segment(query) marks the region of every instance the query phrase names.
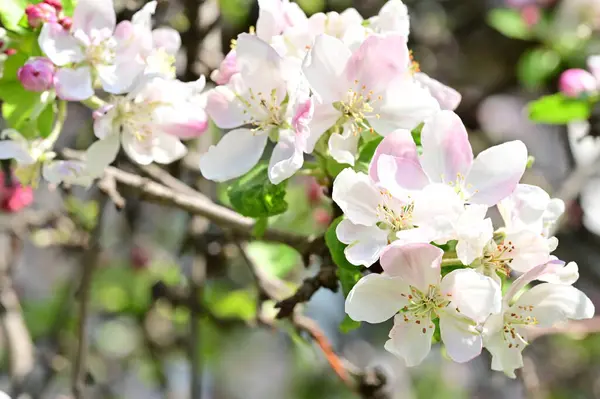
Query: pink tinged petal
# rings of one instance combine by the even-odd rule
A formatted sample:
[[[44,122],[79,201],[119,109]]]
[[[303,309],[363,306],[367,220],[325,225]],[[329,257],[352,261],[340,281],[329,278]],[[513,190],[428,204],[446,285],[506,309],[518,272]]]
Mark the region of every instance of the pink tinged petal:
[[[345,67],[351,56],[350,50],[339,40],[331,36],[325,35],[319,35],[305,60],[302,69],[312,89],[324,104],[330,104],[342,99],[349,87],[349,83],[344,74]]]
[[[284,80],[284,73],[283,60],[273,47],[266,42],[253,35],[243,33],[238,36],[236,48],[236,62],[241,72],[245,84],[254,90],[254,94],[261,92],[268,97],[273,89],[278,89],[277,98],[282,100],[286,93],[280,93],[281,86],[285,85]]]
[[[99,139],[103,139],[108,136],[112,134],[115,130],[114,124],[115,110],[111,111],[114,107],[111,103],[102,107],[98,110],[93,113],[94,122],[93,124],[94,132],[95,136]]]
[[[409,288],[401,279],[378,274],[369,274],[359,280],[357,284],[352,288],[345,301],[345,310],[349,317],[356,321],[365,321],[372,324],[383,322],[391,318],[408,303],[407,299],[401,294],[409,292]]]
[[[380,186],[387,190],[395,197],[401,199],[406,199],[410,192],[419,190],[426,186],[429,181],[423,172],[419,163],[407,158],[399,158],[390,156],[382,153],[377,159],[377,167],[378,175],[377,180]]]
[[[102,139],[94,142],[86,151],[85,158],[86,168],[90,176],[99,177],[103,175],[105,168],[111,164],[115,160],[120,148],[120,139],[119,134],[111,134]]]
[[[569,285],[544,283],[532,288],[521,295],[516,301],[514,306],[524,306],[532,311],[525,312],[527,316],[535,317],[540,327],[551,327],[559,323],[572,319],[576,320],[592,318],[595,312],[594,306],[590,299],[581,291]]]
[[[528,155],[527,150],[523,142],[516,140],[492,147],[482,152],[477,156],[467,177],[466,182],[467,190],[473,193],[470,199],[471,202],[493,206],[513,192],[522,176],[526,168]]]
[[[205,112],[201,109],[196,109],[197,119],[189,119],[185,121],[175,122],[165,124],[161,124],[161,130],[168,134],[183,140],[193,139],[201,136],[207,131],[209,124]]]
[[[556,263],[549,262],[544,273],[537,277],[538,280],[543,281],[554,284],[561,284],[572,285],[578,280],[579,276],[578,269],[578,265],[574,262],[570,262],[566,265],[562,264],[564,262]]]
[[[229,180],[240,176],[251,170],[259,161],[264,150],[268,137],[266,134],[256,134],[249,129],[236,129],[225,134],[218,144],[210,147],[206,153],[201,156],[200,163],[200,170],[204,177],[210,180],[220,182]]]
[[[361,135],[356,134],[347,126],[345,125],[343,133],[339,134],[335,133],[330,136],[328,143],[329,151],[333,159],[340,163],[345,164],[354,165],[356,156],[358,151],[358,143]]]
[[[425,87],[438,102],[442,110],[454,111],[459,105],[462,99],[462,97],[460,93],[454,89],[430,77],[424,73],[419,72],[414,75],[415,80]]]
[[[475,330],[472,322],[456,313],[449,311],[441,314],[439,319],[441,338],[449,357],[456,362],[463,363],[468,361],[478,356],[481,352],[483,345],[483,341],[481,335]]]
[[[112,32],[114,31],[116,23],[116,16],[112,0],[79,0],[74,12],[73,17],[72,31],[74,32],[80,30],[84,32],[88,36],[93,36],[92,32],[104,30]]]
[[[405,360],[407,366],[411,367],[420,364],[430,352],[432,337],[435,331],[430,319],[421,319],[419,324],[416,323],[417,320],[409,319],[405,321],[404,316],[399,314],[394,317],[394,325],[389,335],[390,339],[385,344],[385,349],[389,352]]]
[[[153,47],[157,49],[160,48],[164,49],[168,54],[172,55],[176,55],[181,46],[181,37],[179,32],[172,28],[168,27],[163,27],[152,30]]]
[[[211,73],[210,77],[213,81],[219,85],[227,84],[233,75],[239,72],[239,69],[237,65],[237,58],[235,49],[231,49],[227,54],[217,70],[215,70]]]
[[[259,8],[259,14],[256,27],[256,34],[258,38],[267,41],[271,41],[272,37],[281,34],[286,26],[284,18],[284,14],[283,5],[281,0],[258,0]]]
[[[515,344],[510,349],[504,338],[502,333],[499,332],[489,337],[484,340],[484,344],[486,348],[492,356],[491,368],[492,370],[504,372],[509,378],[516,378],[515,370],[523,367],[522,351],[525,345],[521,345],[517,349]]]
[[[374,115],[366,117],[370,124],[378,134],[385,136],[397,129],[405,129],[412,130],[440,109],[436,100],[430,95],[428,91],[412,80],[407,78],[394,81],[390,83],[385,91],[382,95],[382,100],[373,103],[374,111]],[[376,113],[380,117],[375,117]]]
[[[302,151],[305,151],[307,146],[307,141],[310,135],[310,124],[313,118],[314,112],[314,104],[313,97],[308,97],[297,102],[294,108],[294,113],[292,117],[292,126],[298,138],[297,140],[301,145]]]
[[[508,233],[504,241],[504,245],[514,246],[514,249],[505,255],[513,259],[509,264],[511,269],[523,273],[538,265],[546,263],[550,260],[550,253],[547,240],[538,233],[527,230],[522,230],[516,233]]]
[[[183,157],[187,154],[187,148],[177,137],[166,134],[157,133],[153,139],[152,144],[152,157],[154,161],[160,164],[169,164]]]
[[[363,173],[358,173],[350,168],[346,168],[337,176],[333,184],[332,199],[342,210],[347,218],[354,223],[366,226],[373,226],[378,222],[377,211],[381,195],[375,187],[367,175]]]
[[[271,183],[278,184],[289,178],[302,167],[304,159],[302,149],[296,146],[293,138],[285,137],[280,131],[280,139],[273,151],[270,160],[268,173]]]
[[[459,176],[465,177],[470,169],[473,162],[473,154],[466,129],[458,115],[450,111],[441,111],[427,121],[423,127],[421,134],[421,140],[423,148],[423,154],[420,159],[424,170],[432,181],[437,182],[443,182],[456,181]]]
[[[423,292],[427,292],[430,285],[437,286],[441,280],[440,267],[444,251],[428,243],[417,243],[401,245],[395,245],[393,242],[382,254],[380,258],[380,262],[383,269],[389,276],[400,277],[408,284]]]
[[[94,95],[94,90],[92,86],[92,79],[90,67],[84,66],[76,69],[62,68],[57,71],[55,77],[55,88],[58,97],[64,100],[71,101],[82,101]]]
[[[358,82],[353,87],[365,87],[364,92],[372,91],[377,94],[382,93],[390,83],[396,79],[401,77],[407,73],[410,62],[409,51],[407,45],[406,38],[397,34],[391,34],[383,36],[373,35],[366,38],[357,51],[353,53],[346,66],[345,74],[348,82]]]
[[[80,43],[66,30],[59,23],[45,23],[38,38],[38,44],[46,56],[56,65],[61,66],[71,63],[80,62],[84,60],[84,55],[82,51]]]
[[[219,86],[209,92],[207,99],[206,111],[210,117],[218,127],[225,129],[231,129],[243,125],[250,118],[244,112],[246,109],[242,102],[237,98],[235,93],[227,86]],[[232,79],[239,77],[239,75],[235,75]]]
[[[133,24],[137,25],[146,29],[150,31],[152,24],[152,16],[156,11],[157,1],[151,1],[146,3],[142,8],[133,15],[131,20]]]
[[[377,160],[380,155],[384,154],[392,156],[396,158],[402,158],[419,163],[419,159],[416,145],[409,130],[398,129],[385,136],[378,146],[372,159],[370,164],[369,173],[372,179],[376,181],[378,180],[378,173]]]
[[[512,300],[526,285],[542,276],[559,268],[564,266],[564,262],[557,259],[554,259],[546,263],[538,265],[532,268],[520,276],[511,284],[504,297],[504,302],[508,305]]]
[[[541,234],[542,230],[542,218],[547,208],[550,201],[550,197],[544,190],[537,186],[522,184],[518,184],[513,193],[498,203],[498,208],[506,226],[509,229],[516,229],[527,228],[533,231]]]
[[[310,133],[307,139],[307,144],[306,153],[312,153],[317,142],[324,133],[334,125],[341,116],[340,112],[334,108],[331,104],[317,104],[315,105],[312,119],[309,124],[309,129]]]
[[[347,259],[353,265],[369,267],[377,261],[381,253],[388,244],[387,232],[376,226],[366,226],[354,224],[349,219],[344,219],[338,225],[336,229],[336,233],[339,240],[343,243],[348,244],[344,252]]]
[[[442,293],[447,296],[451,303],[450,307],[458,309],[459,313],[469,318],[478,323],[484,322],[490,314],[494,314],[500,312],[502,305],[502,298],[501,287],[489,277],[482,275],[471,269],[459,269],[451,272],[442,279],[441,286]]]

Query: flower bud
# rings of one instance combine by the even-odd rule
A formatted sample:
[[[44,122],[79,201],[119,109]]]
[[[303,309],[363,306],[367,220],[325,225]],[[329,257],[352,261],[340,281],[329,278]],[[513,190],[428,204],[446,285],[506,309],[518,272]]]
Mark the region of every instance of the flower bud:
[[[0,184],[0,210],[6,212],[11,213],[16,212],[30,205],[33,200],[33,191],[31,187],[21,185],[17,179],[13,177],[11,186],[4,184]],[[0,182],[4,183],[4,176],[3,172],[0,172]]]
[[[57,10],[52,6],[48,4],[44,3],[39,3],[34,5],[28,5],[25,10],[25,11],[29,25],[34,29],[40,27],[43,23],[50,22],[57,22]]]
[[[224,85],[228,83],[230,79],[235,73],[239,72],[237,65],[236,58],[236,52],[234,49],[229,52],[221,63],[218,69],[213,71],[210,76],[213,81],[219,85]]]
[[[322,208],[318,208],[313,211],[313,217],[315,221],[318,225],[326,227],[327,226],[331,223],[332,219],[331,213]]]
[[[64,17],[60,17],[59,21],[58,21],[61,26],[66,30],[70,30],[73,23],[72,18],[67,16],[62,16]]]
[[[593,75],[587,71],[582,69],[569,69],[562,73],[559,82],[559,90],[565,95],[571,97],[578,97],[582,95],[589,95],[597,92],[598,87],[598,83]]]
[[[21,83],[26,90],[38,92],[49,90],[53,87],[55,68],[52,62],[48,58],[42,57],[36,57],[30,59],[25,65],[18,70],[17,75]]]
[[[313,176],[307,183],[307,195],[309,203],[313,206],[318,205],[321,201],[323,197],[323,188],[317,181]]]
[[[59,0],[43,0],[43,3],[47,4],[51,6],[58,12],[62,11],[63,7],[61,1]]]
[[[11,56],[15,54],[16,54],[17,50],[12,48],[11,48],[4,50],[4,54],[8,55],[6,56]]]

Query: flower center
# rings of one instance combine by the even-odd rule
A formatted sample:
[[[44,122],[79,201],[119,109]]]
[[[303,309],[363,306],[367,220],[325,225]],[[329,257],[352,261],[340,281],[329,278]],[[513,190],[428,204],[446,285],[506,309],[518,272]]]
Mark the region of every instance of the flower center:
[[[155,124],[154,117],[154,112],[156,108],[162,105],[160,102],[134,102],[123,97],[116,102],[117,112],[116,122],[120,124],[122,131],[132,135],[140,142],[145,142],[152,136],[153,126]]]
[[[367,87],[364,85],[360,85],[358,80],[354,80],[355,88],[351,88],[347,90],[346,98],[339,102],[336,108],[340,110],[351,123],[351,128],[354,134],[359,134],[364,128],[369,129],[372,133],[374,132],[373,128],[366,126],[367,118],[374,117],[379,119],[380,115],[376,113],[373,104],[383,99],[381,95],[375,96],[372,90],[367,91]]]
[[[440,310],[448,306],[450,303],[449,295],[443,295],[437,285],[429,285],[428,290],[424,292],[412,286],[410,288],[410,294],[400,294],[410,302],[401,310],[405,323],[409,323],[413,322],[418,325],[423,325],[422,333],[426,334],[428,328],[431,329],[436,327],[430,321],[439,316]]]
[[[166,52],[163,48],[159,48],[151,53],[147,58],[146,62],[151,72],[159,73],[172,78],[175,78],[176,74],[175,61],[175,57]]]
[[[412,217],[414,206],[413,202],[406,204],[396,200],[387,190],[380,190],[381,200],[377,206],[376,213],[379,220],[378,227],[385,230],[390,230],[392,233],[413,228]]]
[[[111,65],[115,62],[117,44],[115,38],[109,37],[111,38],[105,38],[101,40],[92,40],[91,44],[85,49],[86,58],[90,64],[95,65]]]
[[[284,123],[285,119],[283,114],[284,112],[278,98],[276,89],[272,89],[270,95],[266,96],[261,92],[256,93],[250,87],[248,94],[250,95],[245,97],[238,95],[237,96],[244,106],[243,113],[249,115],[249,119],[245,120],[246,124],[254,125],[253,132],[264,132],[269,130],[274,127],[281,127]]]
[[[519,333],[519,327],[538,325],[538,321],[535,317],[527,314],[532,312],[535,306],[527,305],[525,306],[513,306],[513,311],[510,313],[506,312],[504,315],[503,338],[509,349],[510,348],[519,348],[528,344],[525,338]]]
[[[475,193],[479,190],[474,190],[472,184],[466,184],[466,177],[461,173],[457,173],[455,180],[446,180],[444,176],[442,176],[442,181],[443,181],[452,187],[459,196],[461,200],[465,201]]]
[[[513,245],[512,241],[504,242],[501,244],[496,244],[492,239],[486,247],[482,261],[484,268],[484,275],[493,276],[497,271],[508,276],[510,272],[510,264],[513,260],[513,256],[512,252],[515,250],[515,246]]]

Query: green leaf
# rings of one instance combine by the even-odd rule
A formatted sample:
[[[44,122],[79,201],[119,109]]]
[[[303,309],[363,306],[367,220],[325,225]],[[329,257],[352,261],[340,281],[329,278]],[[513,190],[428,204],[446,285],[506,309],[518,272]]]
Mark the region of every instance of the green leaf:
[[[25,8],[28,3],[26,0],[2,0],[0,3],[0,21],[5,29],[12,31],[20,33],[25,30],[19,26],[19,22],[24,13]]]
[[[268,227],[268,219],[267,217],[258,218],[252,230],[252,233],[253,237],[258,239],[262,238],[265,232]]]
[[[358,162],[363,162],[369,164],[373,157],[377,148],[383,139],[383,137],[378,137],[365,143],[360,150],[358,160]]]
[[[415,128],[411,131],[411,134],[415,143],[420,150],[421,145],[422,147],[421,140],[421,134],[424,124],[425,123],[421,123]]]
[[[256,167],[229,186],[227,191],[230,202],[234,209],[245,216],[256,218],[263,218],[283,213],[287,210],[288,205],[285,199],[287,181],[275,185],[270,182],[268,176],[268,166],[264,163],[260,163]]]
[[[347,314],[344,319],[340,324],[339,329],[342,333],[347,333],[356,329],[360,327],[361,323],[362,322],[355,321],[351,319]]]
[[[360,267],[353,265],[346,259],[344,251],[347,246],[339,241],[336,234],[336,228],[343,219],[343,216],[340,216],[330,225],[325,235],[325,240],[333,261],[338,266],[337,273],[345,296],[347,296],[350,291],[362,276],[361,269]]]
[[[271,243],[255,241],[248,244],[247,251],[250,258],[270,275],[279,278],[283,278],[287,275],[297,266],[301,263],[301,258],[299,253],[294,249],[284,244]]]
[[[531,32],[518,10],[514,9],[502,9],[498,8],[489,12],[487,19],[488,24],[501,33],[509,38],[526,40],[532,37]]]
[[[66,16],[72,16],[77,2],[77,0],[62,0],[63,12]]]
[[[239,318],[243,320],[250,320],[254,318],[256,314],[256,301],[255,294],[249,290],[243,289],[231,291],[227,290],[222,284],[207,285],[204,291],[204,301],[208,309],[215,315],[222,318]]]
[[[349,167],[352,167],[348,164],[343,164],[338,162],[332,158],[328,157],[326,160],[326,165],[327,173],[332,179],[336,177],[343,170]]]
[[[559,69],[561,59],[559,54],[553,50],[549,49],[539,48],[538,49],[530,50],[524,53],[519,60],[517,67],[517,74],[521,82],[529,89],[535,89],[541,86],[546,80],[554,75]]]
[[[589,119],[591,111],[591,104],[586,100],[570,98],[565,96],[560,93],[543,97],[528,104],[528,108],[529,118],[534,122],[550,124],[566,124],[572,121],[579,121]]]

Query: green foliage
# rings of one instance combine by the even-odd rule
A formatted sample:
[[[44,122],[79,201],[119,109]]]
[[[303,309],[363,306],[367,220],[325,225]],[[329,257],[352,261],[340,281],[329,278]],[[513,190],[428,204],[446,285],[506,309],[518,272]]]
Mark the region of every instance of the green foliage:
[[[526,40],[531,39],[532,36],[530,28],[526,24],[518,10],[505,8],[506,9],[495,9],[489,12],[487,19],[488,24],[501,33],[509,38]]]
[[[358,159],[356,163],[355,169],[360,172],[368,173],[370,163],[373,157],[378,146],[384,138],[380,136],[375,137],[375,138],[362,143],[361,147],[359,149],[359,154]]]
[[[557,94],[545,96],[537,100],[530,103],[528,107],[529,118],[534,122],[550,124],[566,124],[572,121],[579,121],[588,119],[591,112],[591,104],[586,100],[569,98],[558,92]]]
[[[285,199],[286,189],[286,182],[275,185],[270,182],[268,176],[268,165],[265,163],[260,163],[245,175],[240,178],[228,187],[227,192],[230,202],[234,209],[245,216],[256,218],[263,218],[280,214],[284,212],[288,209],[288,204]]]
[[[25,31],[21,26],[19,26],[19,22],[24,13],[25,8],[29,2],[26,0],[2,0],[0,3],[0,21],[5,29],[15,32],[20,33]]]
[[[341,323],[339,327],[339,330],[343,333],[348,333],[360,327],[361,323],[362,322],[355,321],[351,319],[347,314],[344,319]]]
[[[51,333],[54,328],[63,328],[65,324],[68,324],[68,319],[71,315],[70,311],[65,314],[65,308],[64,304],[68,303],[71,292],[68,286],[64,285],[53,289],[54,295],[47,299],[41,300],[24,300],[22,304],[24,320],[27,327],[34,340],[46,336]],[[55,323],[61,323],[58,325]]]
[[[231,290],[223,285],[214,283],[207,285],[204,291],[204,302],[206,307],[216,316],[222,318],[235,318],[248,321],[253,319],[256,314],[256,294],[248,289]]]
[[[229,24],[235,27],[243,26],[246,19],[251,9],[252,0],[223,0],[219,1],[220,12],[224,20]]]
[[[280,278],[284,278],[288,274],[297,266],[301,263],[301,258],[299,253],[294,249],[284,244],[261,242],[263,241],[252,241],[247,246],[247,251],[252,260],[270,275]]]
[[[91,231],[95,226],[97,221],[99,209],[97,201],[85,201],[73,196],[69,196],[65,201],[65,207],[68,213],[74,217],[79,224],[83,226],[86,230]]]
[[[66,16],[72,16],[77,2],[77,0],[62,0],[63,12]]]
[[[539,87],[549,78],[559,71],[561,60],[560,55],[555,51],[551,49],[541,48],[529,50],[522,55],[517,66],[517,76],[525,87],[529,89],[535,89]]]

